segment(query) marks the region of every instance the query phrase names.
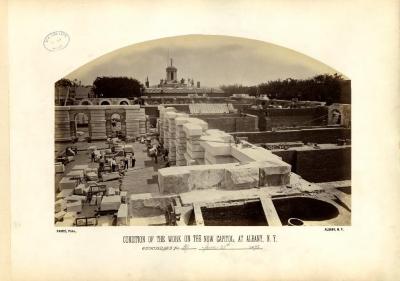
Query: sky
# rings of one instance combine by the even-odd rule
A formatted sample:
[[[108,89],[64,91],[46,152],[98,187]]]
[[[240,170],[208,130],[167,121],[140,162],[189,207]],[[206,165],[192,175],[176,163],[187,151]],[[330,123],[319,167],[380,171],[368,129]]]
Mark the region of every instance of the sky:
[[[160,79],[165,79],[165,68],[169,63],[169,58],[173,58],[173,64],[178,70],[177,74],[179,81],[182,77],[186,80],[190,78],[201,82],[201,86],[216,87],[223,85],[240,84],[248,86],[272,80],[291,78],[304,79],[319,74],[331,74],[340,72],[324,64],[305,55],[283,47],[260,41],[235,37],[204,35],[188,35],[183,36],[164,38],[132,45],[113,51],[86,64],[67,75],[66,78],[79,80],[85,85],[91,85],[97,76],[122,76],[134,78],[144,83],[147,76],[151,85],[159,84]]]

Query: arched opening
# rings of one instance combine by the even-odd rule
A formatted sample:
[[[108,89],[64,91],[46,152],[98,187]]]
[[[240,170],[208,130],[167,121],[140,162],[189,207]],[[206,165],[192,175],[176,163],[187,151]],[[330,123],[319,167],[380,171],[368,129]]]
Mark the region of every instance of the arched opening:
[[[341,124],[341,114],[339,110],[333,109],[335,110],[332,110],[331,116],[332,124],[339,125]]]
[[[121,100],[119,103],[119,105],[129,105],[129,100],[123,99],[125,100]]]
[[[111,105],[110,101],[106,100],[104,100],[100,102],[100,105]]]
[[[111,129],[114,136],[117,136],[121,134],[122,128],[121,115],[117,113],[115,113],[111,115]]]
[[[89,100],[82,100],[80,103],[80,105],[92,105],[92,102]]]
[[[88,136],[89,138],[89,118],[87,114],[83,113],[77,113],[75,116],[74,120],[75,124],[75,137],[76,137],[78,141],[85,141]]]

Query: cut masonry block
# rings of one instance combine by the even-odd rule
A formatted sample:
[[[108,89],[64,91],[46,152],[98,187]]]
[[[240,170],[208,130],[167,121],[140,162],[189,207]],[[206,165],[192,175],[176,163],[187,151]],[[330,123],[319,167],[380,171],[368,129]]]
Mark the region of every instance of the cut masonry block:
[[[113,210],[117,211],[118,210],[121,203],[121,196],[117,195],[112,195],[114,196],[104,196],[101,202],[100,206],[100,210],[103,211]]]
[[[60,180],[59,185],[60,192],[61,191],[65,189],[74,189],[77,184],[77,180],[76,179],[72,179],[69,177],[64,177]]]

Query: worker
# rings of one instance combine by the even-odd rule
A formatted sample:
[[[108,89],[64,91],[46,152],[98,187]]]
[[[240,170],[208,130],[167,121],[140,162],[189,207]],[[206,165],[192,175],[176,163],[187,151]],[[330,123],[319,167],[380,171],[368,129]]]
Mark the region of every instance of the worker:
[[[102,155],[99,161],[99,170],[102,171],[104,170],[105,162],[104,156]]]
[[[131,163],[133,169],[135,166],[136,158],[135,160],[134,152],[131,156],[132,165]]]
[[[115,172],[117,163],[116,162],[115,158],[116,157],[112,158],[111,163],[112,168],[112,172]]]
[[[124,161],[124,169],[127,170],[128,170],[129,166],[129,156],[127,156],[129,155],[125,156]]]
[[[94,149],[91,154],[91,162],[95,162],[95,154]]]
[[[166,158],[168,158],[169,151],[167,151],[169,150],[165,148],[163,158],[165,162],[166,160]]]

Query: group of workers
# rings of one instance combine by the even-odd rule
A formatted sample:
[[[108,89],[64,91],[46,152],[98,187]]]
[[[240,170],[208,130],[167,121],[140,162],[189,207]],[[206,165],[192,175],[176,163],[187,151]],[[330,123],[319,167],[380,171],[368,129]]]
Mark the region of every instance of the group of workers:
[[[161,156],[162,156],[164,161],[167,161],[169,152],[168,149],[164,148],[162,144],[158,143],[159,144],[155,144],[151,147],[149,147],[149,153],[150,157],[154,158],[154,162],[157,163],[158,163],[158,157]]]
[[[105,156],[103,155],[102,154],[99,160],[99,172],[104,171],[105,166],[106,162],[108,163],[111,168],[112,173],[113,172],[117,172],[115,171],[120,170],[116,168],[119,167],[115,156],[111,157],[106,160]],[[134,169],[136,161],[134,154],[135,153],[127,153],[123,158],[121,161],[125,170],[129,170],[128,169],[130,165]],[[93,152],[91,156],[92,158],[92,162],[95,162],[95,155]]]

